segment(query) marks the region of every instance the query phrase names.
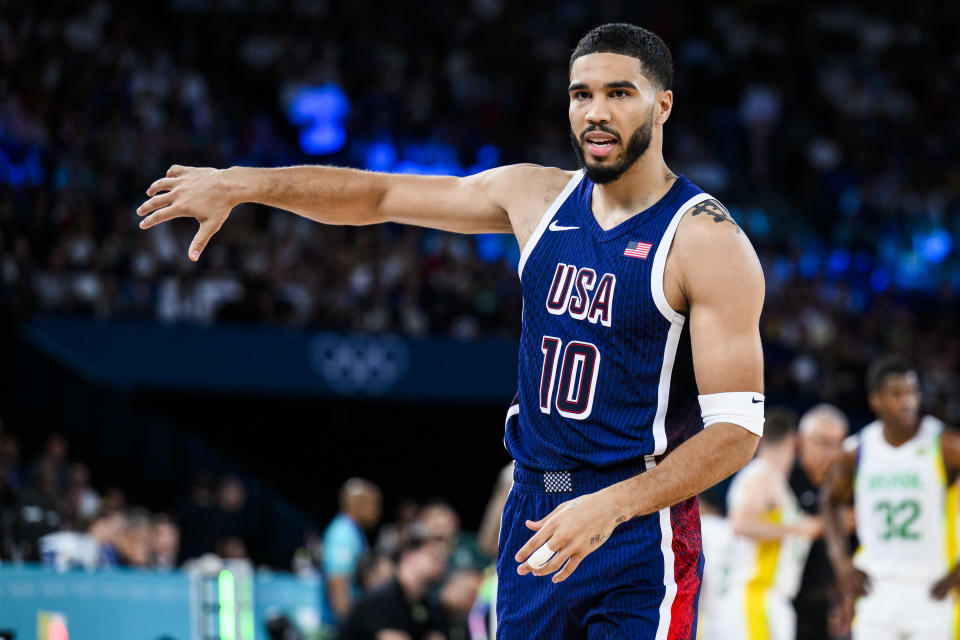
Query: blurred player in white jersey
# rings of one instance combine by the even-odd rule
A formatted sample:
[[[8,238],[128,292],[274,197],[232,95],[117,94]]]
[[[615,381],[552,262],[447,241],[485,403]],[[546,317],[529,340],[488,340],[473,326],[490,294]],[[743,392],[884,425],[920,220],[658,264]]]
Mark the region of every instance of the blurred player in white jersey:
[[[811,540],[820,535],[822,525],[820,519],[803,513],[787,480],[796,455],[796,416],[783,409],[768,409],[765,430],[756,458],[735,476],[728,493],[728,516],[735,538],[729,573],[729,586],[723,607],[723,631],[717,636],[729,640],[752,639],[793,640],[796,632],[796,617],[792,602],[799,585]]]
[[[869,404],[879,419],[864,428],[831,470],[822,495],[828,548],[841,587],[851,603],[857,598],[852,630],[854,640],[916,640],[957,638],[956,606],[950,592],[960,584],[960,573],[957,568],[957,495],[955,482],[960,463],[960,435],[931,416],[920,417],[921,396],[917,372],[903,359],[889,356],[872,364],[867,377]],[[853,501],[860,549],[851,559],[839,513],[839,506]]]
[[[723,621],[723,610],[724,602],[729,586],[729,577],[733,558],[734,536],[728,521],[723,515],[718,504],[713,501],[718,497],[712,492],[707,492],[699,496],[701,520],[701,532],[704,560],[703,578],[699,600],[699,612],[697,630],[697,640],[725,640]]]

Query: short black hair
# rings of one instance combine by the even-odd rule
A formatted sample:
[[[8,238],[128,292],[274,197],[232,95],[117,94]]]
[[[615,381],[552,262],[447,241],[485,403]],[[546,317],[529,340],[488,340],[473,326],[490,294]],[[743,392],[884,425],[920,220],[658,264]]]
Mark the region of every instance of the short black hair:
[[[774,445],[784,441],[795,433],[797,429],[798,417],[794,411],[781,407],[771,407],[765,411],[765,418],[762,438],[765,443]]]
[[[890,354],[881,357],[872,362],[867,371],[865,381],[868,394],[872,394],[883,386],[888,376],[897,374],[904,375],[912,372],[916,372],[916,368],[908,359],[903,356],[894,354]]]
[[[656,34],[646,29],[627,23],[611,23],[596,27],[583,36],[571,55],[569,65],[571,69],[575,60],[581,56],[596,53],[613,53],[635,57],[641,61],[644,74],[662,90],[672,89],[673,80],[673,65],[672,56],[666,43]]]

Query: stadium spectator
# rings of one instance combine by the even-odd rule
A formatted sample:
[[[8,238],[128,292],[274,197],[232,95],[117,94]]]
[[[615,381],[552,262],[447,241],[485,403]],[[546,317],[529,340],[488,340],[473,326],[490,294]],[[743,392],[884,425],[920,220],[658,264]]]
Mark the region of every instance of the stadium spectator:
[[[149,544],[151,532],[150,513],[142,508],[131,508],[126,512],[124,524],[117,538],[116,545],[120,565],[141,568],[146,568],[150,566],[150,548]]]
[[[338,640],[445,640],[443,612],[438,605],[427,598],[428,590],[441,578],[447,567],[447,544],[445,540],[413,534],[399,553],[396,578],[359,599],[342,624],[337,636]]]
[[[97,563],[98,568],[111,568],[119,565],[120,559],[117,548],[122,531],[127,524],[123,512],[116,510],[102,510],[93,519],[88,528],[88,533],[96,543],[98,548]]]
[[[178,565],[180,542],[180,529],[168,514],[155,514],[151,521],[151,531],[149,539],[149,546],[150,566],[155,569],[166,570],[175,569]]]
[[[380,490],[370,481],[358,478],[350,478],[340,490],[339,497],[340,511],[328,526],[323,535],[323,548],[322,571],[325,587],[325,619],[335,623],[343,619],[350,611],[359,594],[357,579],[358,562],[369,548],[364,531],[371,529],[380,521],[382,497]]]
[[[231,475],[225,475],[220,481],[217,492],[217,503],[212,515],[214,534],[217,541],[217,546],[226,544],[232,555],[227,556],[217,553],[223,557],[246,557],[246,551],[256,538],[258,531],[258,522],[252,507],[248,501],[246,487],[240,479]],[[243,545],[237,544],[238,540]]]
[[[798,457],[790,476],[790,485],[804,512],[813,516],[819,515],[819,492],[827,471],[842,451],[843,443],[849,432],[849,424],[845,414],[835,406],[822,404],[813,407],[802,415],[798,428]],[[823,538],[817,538],[811,544],[799,590],[794,601],[797,613],[797,640],[818,640],[828,637],[828,622],[831,604],[837,600],[834,585],[834,577]]]
[[[411,526],[418,520],[421,507],[416,501],[407,498],[400,501],[395,511],[395,516],[392,522],[384,523],[379,529],[375,546],[378,553],[391,556],[396,554],[406,541]]]
[[[390,555],[378,551],[367,555],[363,556],[358,564],[358,581],[362,592],[368,592],[376,589],[387,583],[394,578],[396,571],[396,564]],[[404,536],[403,540],[405,545],[408,536]],[[399,552],[399,547],[393,554]]]
[[[37,463],[34,470],[35,483],[24,488],[20,493],[14,527],[16,531],[17,547],[15,555],[25,561],[39,562],[40,558],[39,538],[58,530],[64,522],[62,507],[62,499],[58,489],[58,467],[55,461]]]
[[[467,568],[455,570],[446,577],[440,589],[439,598],[444,617],[444,634],[448,640],[468,640],[471,636],[468,617],[476,600],[483,578],[482,574],[477,570]]]
[[[100,509],[101,499],[99,495],[90,485],[90,474],[89,469],[85,464],[79,463],[70,464],[64,502],[66,519],[74,529],[82,529]]]
[[[55,480],[56,493],[60,494],[67,486],[69,465],[68,456],[68,443],[62,434],[54,433],[49,436],[44,451],[30,464],[30,474],[32,481],[36,484],[41,484],[47,481],[47,478],[41,479],[41,474],[52,473]]]
[[[419,514],[419,521],[426,535],[442,539],[447,542],[450,552],[449,564],[451,570],[464,569],[483,570],[493,559],[481,551],[477,544],[476,534],[461,531],[459,514],[447,503],[438,499],[424,506]]]
[[[180,562],[198,557],[205,553],[213,552],[216,540],[216,532],[214,526],[214,509],[215,497],[214,488],[215,482],[213,474],[206,471],[196,474],[188,492],[181,502],[176,512],[177,520],[185,525],[181,542],[180,557]]]

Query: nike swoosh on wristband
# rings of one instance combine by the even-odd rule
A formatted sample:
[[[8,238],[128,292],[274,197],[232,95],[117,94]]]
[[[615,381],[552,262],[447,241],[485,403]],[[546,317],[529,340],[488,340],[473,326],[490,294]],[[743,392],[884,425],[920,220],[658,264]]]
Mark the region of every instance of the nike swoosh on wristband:
[[[752,398],[752,403],[763,403],[764,401],[765,400],[761,399]]]
[[[551,222],[548,228],[552,231],[560,231],[575,230],[580,228],[577,226],[559,226],[555,220]]]

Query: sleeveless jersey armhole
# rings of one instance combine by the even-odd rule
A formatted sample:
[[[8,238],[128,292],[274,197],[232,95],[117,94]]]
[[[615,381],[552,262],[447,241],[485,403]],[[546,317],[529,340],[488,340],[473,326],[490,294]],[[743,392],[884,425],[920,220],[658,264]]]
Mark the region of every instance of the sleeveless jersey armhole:
[[[534,231],[522,249],[517,269],[518,275],[521,279],[524,266],[530,255],[546,229],[555,214],[582,180],[584,176],[584,170],[578,170],[568,182],[543,215]]]
[[[666,261],[680,221],[685,213],[695,205],[714,197],[707,193],[700,193],[685,202],[679,207],[661,239],[654,257],[651,278],[651,290],[654,301],[658,309],[665,319],[674,324],[684,324],[685,316],[672,308],[666,298],[664,288],[664,277]]]

